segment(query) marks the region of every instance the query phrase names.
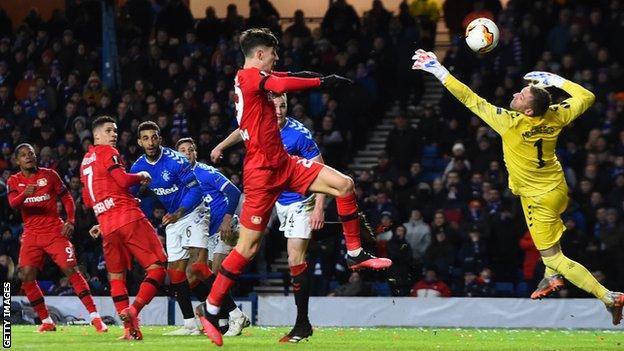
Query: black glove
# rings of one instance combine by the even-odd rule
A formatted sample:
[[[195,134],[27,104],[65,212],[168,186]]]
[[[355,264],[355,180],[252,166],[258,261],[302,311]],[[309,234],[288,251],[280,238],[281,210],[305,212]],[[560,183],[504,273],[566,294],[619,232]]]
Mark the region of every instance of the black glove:
[[[310,71],[301,71],[299,72],[288,72],[288,76],[302,78],[320,78],[324,76],[322,74]]]
[[[353,81],[347,78],[338,75],[332,74],[334,75],[325,76],[320,78],[320,84],[322,88],[332,88],[337,87],[341,85],[349,85],[353,84]]]

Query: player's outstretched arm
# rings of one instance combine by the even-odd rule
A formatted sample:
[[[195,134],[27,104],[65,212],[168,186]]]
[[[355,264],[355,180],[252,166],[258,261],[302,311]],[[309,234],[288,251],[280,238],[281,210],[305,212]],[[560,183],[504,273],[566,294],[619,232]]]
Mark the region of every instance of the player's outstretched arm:
[[[452,76],[446,68],[440,64],[435,55],[431,52],[426,52],[422,49],[418,49],[413,56],[414,63],[411,69],[420,70],[433,74],[445,87],[448,91],[452,94],[464,105],[485,122],[499,134],[502,135],[508,130],[512,122],[512,118],[509,111],[491,104],[475,93],[467,86]]]
[[[311,71],[288,72],[286,72],[272,71],[271,74],[272,74],[279,77],[291,76],[289,77],[308,78],[319,78],[323,77],[323,74]]]
[[[236,144],[242,141],[242,137],[240,133],[240,129],[238,128],[232,132],[227,137],[211,150],[210,157],[213,163],[218,163],[222,157],[223,151]]]
[[[551,110],[556,114],[564,126],[570,123],[588,109],[595,102],[595,95],[590,91],[580,85],[553,73],[538,71],[534,71],[526,74],[523,79],[530,81],[535,86],[544,88],[553,86],[563,90],[571,96],[559,104],[551,106]]]
[[[124,188],[128,188],[132,186],[140,184],[149,180],[147,179],[151,179],[150,175],[146,172],[141,172],[134,174],[130,173],[126,173],[122,167],[116,167],[110,171],[111,176],[120,187]]]
[[[275,75],[269,75],[262,80],[260,87],[261,89],[279,94],[319,87],[326,88],[331,88],[343,85],[353,84],[351,80],[338,75],[330,75],[322,77],[308,78],[302,78],[289,76],[283,77]]]

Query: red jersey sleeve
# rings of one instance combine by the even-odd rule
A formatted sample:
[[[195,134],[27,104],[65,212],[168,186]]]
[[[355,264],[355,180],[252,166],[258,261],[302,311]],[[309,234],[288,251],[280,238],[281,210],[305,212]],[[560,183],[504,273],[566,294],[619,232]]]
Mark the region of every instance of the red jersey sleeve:
[[[64,208],[67,214],[67,221],[71,223],[75,223],[75,204],[73,199],[71,195],[68,191],[64,183],[56,171],[52,170],[48,172],[48,177],[52,183],[54,191],[61,199]]]
[[[17,209],[21,207],[26,197],[24,191],[20,192],[18,188],[18,181],[15,176],[11,176],[8,180],[7,184],[8,186],[8,198],[10,207]]]

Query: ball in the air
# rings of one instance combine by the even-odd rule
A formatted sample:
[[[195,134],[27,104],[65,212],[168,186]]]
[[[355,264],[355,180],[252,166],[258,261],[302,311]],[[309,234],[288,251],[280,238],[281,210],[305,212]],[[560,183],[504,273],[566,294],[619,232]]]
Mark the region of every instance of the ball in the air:
[[[479,53],[486,53],[494,49],[498,43],[499,39],[499,30],[496,24],[492,20],[485,18],[478,18],[469,23],[465,33],[465,39],[467,44],[472,51]]]

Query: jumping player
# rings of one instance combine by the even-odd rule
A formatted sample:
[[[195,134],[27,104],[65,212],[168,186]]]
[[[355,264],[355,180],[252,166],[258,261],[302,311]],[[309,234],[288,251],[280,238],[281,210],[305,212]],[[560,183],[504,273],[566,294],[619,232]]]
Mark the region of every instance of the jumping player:
[[[559,242],[565,228],[560,216],[568,204],[568,189],[561,166],[555,153],[555,147],[562,128],[571,123],[592,105],[595,98],[594,94],[579,85],[554,74],[546,72],[530,72],[523,77],[532,83],[513,95],[509,110],[492,105],[471,91],[468,87],[452,76],[446,68],[440,64],[433,53],[417,50],[414,56],[413,68],[432,73],[462,103],[483,120],[502,137],[504,159],[509,175],[509,186],[514,194],[520,196],[526,222],[536,247],[540,252],[546,269],[544,277],[531,297],[540,299],[563,287],[563,276],[577,286],[601,300],[612,315],[612,322],[615,326],[621,322],[624,303],[624,294],[610,291],[600,284],[586,268],[563,254]],[[571,97],[558,104],[551,105],[551,96],[545,88],[552,86],[564,90]]]
[[[361,249],[359,219],[353,180],[333,169],[322,164],[287,154],[281,141],[275,117],[275,108],[268,96],[269,91],[278,94],[292,91],[350,83],[348,79],[334,75],[318,78],[299,78],[305,76],[310,77],[309,73],[295,74],[271,71],[278,58],[276,50],[279,42],[268,29],[251,28],[240,35],[241,48],[245,58],[244,67],[236,73],[235,84],[237,119],[247,152],[245,157],[243,178],[245,199],[241,213],[240,237],[236,246],[224,261],[205,305],[205,311],[200,311],[200,319],[207,335],[216,345],[222,345],[222,337],[217,328],[217,316],[222,300],[244,268],[256,254],[264,230],[275,202],[282,192],[287,189],[303,194],[308,192],[323,193],[335,196],[339,215],[342,220],[347,249],[347,263],[351,269],[371,268],[384,269],[391,265],[391,260],[374,257]]]
[[[305,257],[309,241],[312,235],[312,231],[321,229],[324,225],[324,208],[325,194],[315,194],[307,197],[300,194],[288,191],[284,191],[277,200],[276,207],[277,216],[280,222],[280,229],[287,239],[288,260],[297,311],[296,321],[292,330],[279,341],[296,343],[313,335],[313,330],[308,315],[309,296],[310,292],[308,267]],[[280,131],[281,139],[288,154],[299,156],[312,161],[323,163],[323,159],[310,131],[302,124],[296,120],[286,116],[287,110],[287,97],[285,93],[272,97],[275,105],[277,121]],[[223,151],[238,142],[242,141],[238,128],[230,134],[231,136],[219,144],[212,150],[211,155],[213,162],[217,162],[222,156]]]
[[[89,232],[94,238],[102,234],[104,256],[111,286],[111,295],[116,309],[124,323],[125,333],[121,338],[129,340],[142,340],[142,334],[139,327],[138,315],[142,308],[153,299],[165,279],[166,271],[164,267],[167,257],[154,229],[138,205],[138,201],[128,190],[133,185],[150,183],[151,178],[146,172],[131,174],[126,173],[115,145],[117,141],[117,127],[114,119],[108,116],[102,116],[95,119],[91,125],[95,144],[89,148],[82,161],[80,171],[83,188],[83,197],[86,206],[94,210],[99,224],[93,227]],[[130,307],[126,285],[125,271],[131,269],[132,257],[146,270],[146,276],[141,284],[137,296]]]
[[[59,176],[54,170],[38,167],[34,148],[29,144],[24,143],[17,146],[14,153],[20,172],[8,178],[8,198],[10,206],[15,209],[20,209],[24,225],[19,256],[19,270],[22,286],[30,303],[42,322],[37,332],[55,331],[56,327],[48,312],[42,293],[36,280],[37,270],[42,268],[47,253],[68,278],[76,294],[90,314],[91,323],[98,332],[107,332],[108,328],[103,322],[98,313],[86,281],[78,269],[74,248],[69,239],[74,229],[75,217],[75,206],[72,198]],[[62,221],[57,208],[57,198],[60,198],[67,214],[67,221]]]

